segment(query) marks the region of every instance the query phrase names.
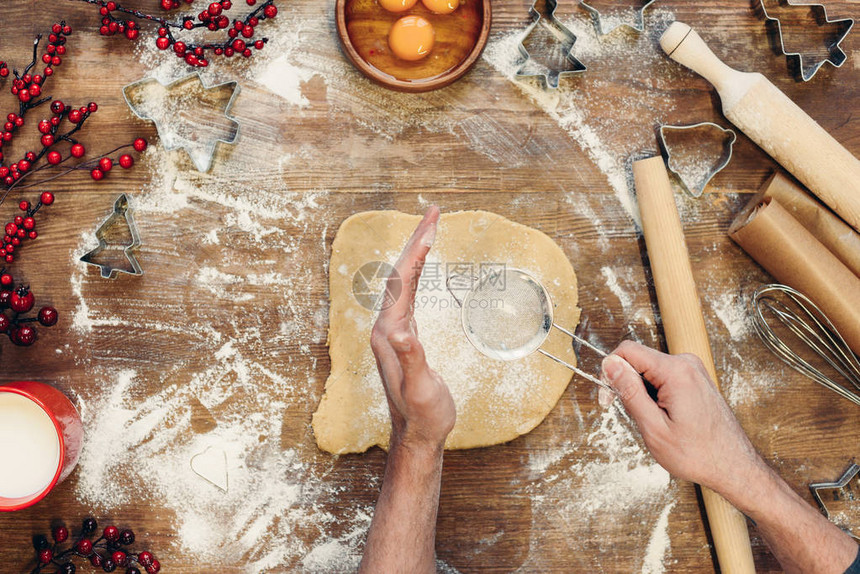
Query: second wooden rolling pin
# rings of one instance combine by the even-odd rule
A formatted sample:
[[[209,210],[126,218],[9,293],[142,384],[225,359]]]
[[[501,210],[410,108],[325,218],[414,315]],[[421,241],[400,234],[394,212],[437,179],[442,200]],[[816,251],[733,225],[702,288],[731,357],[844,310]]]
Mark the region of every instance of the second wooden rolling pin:
[[[731,68],[717,58],[695,31],[686,24],[674,21],[660,39],[661,48],[674,60],[694,70],[713,84],[720,96],[724,115],[855,229],[860,231],[860,161],[766,78],[762,74],[741,72]]]
[[[701,359],[713,380],[717,382],[716,372],[699,299],[677,207],[662,157],[658,157],[633,162],[633,172],[645,239],[669,352],[673,354],[692,353]],[[727,574],[755,574],[754,564],[745,517],[718,494],[702,486],[702,494],[721,571]]]

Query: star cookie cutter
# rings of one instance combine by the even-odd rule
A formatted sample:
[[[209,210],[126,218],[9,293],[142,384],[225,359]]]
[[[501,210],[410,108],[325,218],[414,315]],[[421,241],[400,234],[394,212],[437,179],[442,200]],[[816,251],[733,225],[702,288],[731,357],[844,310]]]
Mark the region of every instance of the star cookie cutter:
[[[218,142],[234,144],[239,136],[239,122],[228,114],[241,89],[235,80],[208,86],[199,73],[195,72],[165,85],[154,78],[144,78],[123,87],[123,96],[130,109],[138,118],[154,122],[163,146],[168,151],[184,148],[198,171],[207,172],[211,167]],[[204,91],[217,96],[220,92],[230,90],[230,95],[225,104],[218,102],[214,104],[199,98],[189,102],[174,97],[171,103],[171,93],[179,91],[185,85],[196,80]],[[138,93],[150,92],[150,99],[161,98],[161,102],[134,97]],[[193,113],[181,108],[193,104]]]
[[[658,140],[669,170],[675,175],[687,193],[697,198],[703,194],[704,190],[713,177],[727,166],[732,156],[733,145],[737,138],[736,134],[733,130],[724,128],[712,122],[701,122],[693,125],[660,125],[658,132]],[[679,150],[692,148],[698,152],[706,152],[707,136],[708,131],[717,133],[721,139],[720,143],[722,150],[717,159],[709,164],[701,162],[701,157],[693,157],[700,162],[694,165],[691,160],[685,161],[677,159],[682,155]],[[698,141],[692,146],[671,143],[667,135],[674,132],[680,134],[689,133],[691,138]],[[699,136],[693,132],[703,132],[703,136]]]
[[[543,13],[537,8],[539,0],[530,7],[529,11],[532,21],[526,29],[518,45],[519,52],[523,60],[515,74],[517,78],[535,77],[540,78],[547,87],[553,89],[558,88],[560,75],[568,76],[586,71],[587,67],[572,55],[572,50],[577,38],[555,15],[558,4],[557,0],[545,0]],[[560,47],[557,55],[559,62],[559,66],[549,66],[535,62],[525,45],[526,40],[539,26],[548,30]]]
[[[836,68],[841,67],[847,59],[845,52],[839,47],[841,43],[852,29],[854,24],[854,18],[845,18],[832,20],[828,17],[826,8],[823,4],[811,3],[792,3],[785,0],[776,0],[777,4],[793,7],[808,7],[818,26],[837,25],[840,30],[833,34],[835,40],[826,42],[829,57],[818,60],[814,60],[811,66],[804,66],[804,55],[799,52],[791,52],[786,47],[780,19],[769,14],[766,7],[766,0],[759,0],[759,7],[767,23],[774,49],[785,55],[792,70],[805,82],[811,80],[824,63],[828,62]]]
[[[618,18],[612,18],[605,16],[596,8],[584,1],[580,3],[583,8],[588,11],[591,15],[598,33],[602,36],[610,33],[620,27],[627,27],[635,31],[640,33],[644,32],[644,11],[656,0],[645,0],[640,8],[635,10],[635,17],[633,23],[628,22]]]
[[[136,225],[133,218],[127,195],[122,193],[114,202],[113,213],[98,227],[95,234],[100,243],[97,247],[80,258],[80,261],[100,268],[101,277],[108,279],[115,279],[118,273],[140,276],[144,272],[132,251],[141,245]],[[122,250],[131,269],[117,266],[111,263],[100,263],[95,259],[109,247],[106,237],[111,228],[120,219],[125,219],[131,238],[131,243],[122,245]]]
[[[831,520],[831,513],[825,504],[825,500],[831,502],[848,500],[854,501],[860,506],[860,466],[854,462],[836,482],[829,482],[813,483],[809,485],[811,493],[825,516]],[[860,524],[853,524],[853,532],[840,525],[851,536],[860,541]],[[830,494],[821,494],[828,491]]]

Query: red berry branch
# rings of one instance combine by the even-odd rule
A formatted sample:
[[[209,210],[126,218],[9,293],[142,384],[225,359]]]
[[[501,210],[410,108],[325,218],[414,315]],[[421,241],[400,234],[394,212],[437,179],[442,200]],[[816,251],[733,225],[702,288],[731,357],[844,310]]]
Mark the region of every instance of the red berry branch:
[[[16,346],[31,346],[36,340],[36,328],[31,324],[37,321],[43,326],[50,327],[58,322],[58,313],[55,308],[48,306],[42,307],[35,318],[24,316],[33,309],[35,304],[35,297],[29,286],[19,285],[16,289],[13,277],[0,263],[0,333],[5,333]],[[13,263],[16,251],[27,239],[31,240],[37,237],[35,214],[44,206],[50,205],[55,201],[52,192],[43,192],[37,204],[33,206],[27,201],[22,201],[18,206],[25,214],[15,216],[13,221],[6,223],[2,230],[5,234],[0,242],[0,262]],[[7,307],[14,313],[11,318],[4,312]]]
[[[195,16],[186,16],[175,22],[163,17],[124,7],[114,0],[79,0],[98,6],[101,17],[100,34],[107,36],[122,34],[130,40],[136,40],[140,34],[140,21],[158,23],[156,46],[163,51],[172,48],[176,56],[184,59],[188,65],[196,67],[208,67],[207,51],[218,56],[230,57],[234,55],[251,56],[253,50],[262,50],[269,38],[255,38],[256,28],[263,20],[274,18],[278,12],[273,0],[266,0],[242,19],[231,19],[225,13],[233,7],[233,0],[220,0],[210,3],[208,7]],[[219,42],[198,43],[182,41],[176,37],[197,28],[205,28],[211,31],[227,30],[226,38]],[[161,0],[162,9],[168,10],[178,7],[181,3],[177,0]],[[249,6],[255,6],[258,0],[245,0]],[[184,0],[190,5],[194,0]],[[117,18],[116,13],[123,15]]]
[[[22,185],[29,176],[49,168],[54,168],[70,159],[81,159],[86,153],[86,148],[73,137],[99,108],[95,101],[80,107],[70,106],[59,100],[52,101],[50,105],[51,116],[40,120],[37,125],[42,147],[38,152],[28,150],[21,159],[8,166],[4,164],[3,146],[7,148],[21,128],[25,126],[25,117],[37,106],[52,100],[52,96],[43,96],[44,85],[66,54],[66,39],[73,31],[64,21],[53,24],[42,55],[39,59],[39,47],[42,37],[38,35],[34,41],[32,60],[21,73],[13,68],[11,92],[16,98],[18,105],[17,111],[8,114],[0,132],[0,187],[6,187],[0,198],[0,206],[13,188],[23,189],[43,184],[74,170],[87,169],[95,181],[101,180],[117,163],[123,168],[131,168],[135,159],[126,152],[115,158],[109,156],[128,147],[140,152],[146,150],[147,142],[140,138],[117,148],[100,157],[68,167],[65,171],[40,180]],[[35,307],[35,298],[28,285],[17,284],[6,268],[15,261],[24,242],[38,238],[35,215],[43,206],[54,204],[54,193],[47,191],[41,193],[35,207],[29,201],[21,201],[18,205],[23,214],[17,215],[0,229],[0,334],[6,334],[15,345],[30,346],[36,339],[36,322],[47,327],[57,324],[58,314],[56,308],[45,306],[40,309],[35,317],[26,315]],[[10,76],[9,66],[0,60],[0,81]],[[64,158],[57,145],[64,142],[69,144],[68,155]],[[41,74],[33,73],[40,60],[44,65]],[[5,309],[11,309],[12,316],[7,315]],[[47,161],[38,165],[43,158]]]
[[[71,543],[69,530],[64,526],[58,526],[52,529],[53,544],[42,534],[33,537],[37,565],[32,569],[31,574],[39,574],[46,568],[58,574],[75,574],[77,569],[73,559],[77,557],[87,558],[93,567],[100,568],[105,572],[112,572],[119,568],[125,568],[125,574],[142,574],[139,565],[148,574],[158,574],[161,568],[157,559],[149,551],[131,552],[126,548],[135,542],[134,532],[129,529],[121,530],[112,525],[105,527],[101,536],[94,540],[92,538],[98,527],[96,520],[92,518],[84,518],[81,533],[75,542]],[[61,549],[60,545],[67,541],[71,544],[67,549]]]

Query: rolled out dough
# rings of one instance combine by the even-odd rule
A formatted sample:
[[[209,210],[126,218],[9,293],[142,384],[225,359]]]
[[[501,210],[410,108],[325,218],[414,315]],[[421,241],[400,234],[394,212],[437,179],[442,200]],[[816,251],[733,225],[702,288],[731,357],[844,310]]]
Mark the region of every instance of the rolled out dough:
[[[472,211],[442,214],[434,246],[428,257],[416,299],[415,315],[419,334],[430,366],[440,373],[450,388],[457,408],[457,422],[446,443],[447,449],[464,449],[507,442],[534,429],[554,407],[571,379],[571,370],[537,353],[518,361],[498,361],[483,356],[468,342],[461,327],[460,312],[445,287],[446,265],[456,263],[471,264],[477,275],[481,264],[504,265],[525,270],[542,282],[553,298],[555,323],[572,330],[579,322],[580,310],[577,306],[577,280],[571,264],[559,246],[546,234],[486,211]],[[334,240],[330,265],[330,325],[328,338],[332,369],[325,385],[325,393],[313,418],[313,427],[319,448],[335,454],[362,452],[375,445],[388,448],[390,427],[388,407],[368,339],[377,314],[361,305],[353,293],[353,278],[359,268],[371,261],[394,263],[421,217],[394,211],[374,211],[355,214],[343,222]],[[569,338],[553,329],[543,348],[575,365],[576,359]]]

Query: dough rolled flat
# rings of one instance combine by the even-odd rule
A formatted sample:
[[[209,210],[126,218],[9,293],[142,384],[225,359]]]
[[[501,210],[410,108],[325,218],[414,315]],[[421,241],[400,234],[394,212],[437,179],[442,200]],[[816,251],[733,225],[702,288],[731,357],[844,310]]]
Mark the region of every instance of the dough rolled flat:
[[[445,287],[448,264],[471,264],[477,276],[481,264],[502,265],[526,270],[540,280],[553,298],[555,323],[572,330],[578,324],[580,313],[577,303],[577,282],[573,267],[559,246],[544,233],[482,210],[442,214],[434,247],[429,254],[416,299],[415,315],[419,334],[430,366],[439,372],[451,390],[457,410],[457,422],[446,443],[448,449],[472,448],[507,442],[535,428],[555,406],[571,379],[572,371],[537,353],[517,361],[498,361],[483,356],[468,342],[461,327],[460,312]],[[313,418],[313,428],[319,448],[335,454],[362,452],[374,446],[388,447],[390,428],[388,407],[368,338],[377,313],[362,306],[353,293],[353,278],[362,265],[377,260],[393,264],[421,217],[393,211],[378,211],[355,214],[343,222],[334,240],[329,271],[330,286],[329,343],[332,370],[325,384],[325,393]],[[553,331],[542,347],[574,365],[576,360],[569,337]]]

